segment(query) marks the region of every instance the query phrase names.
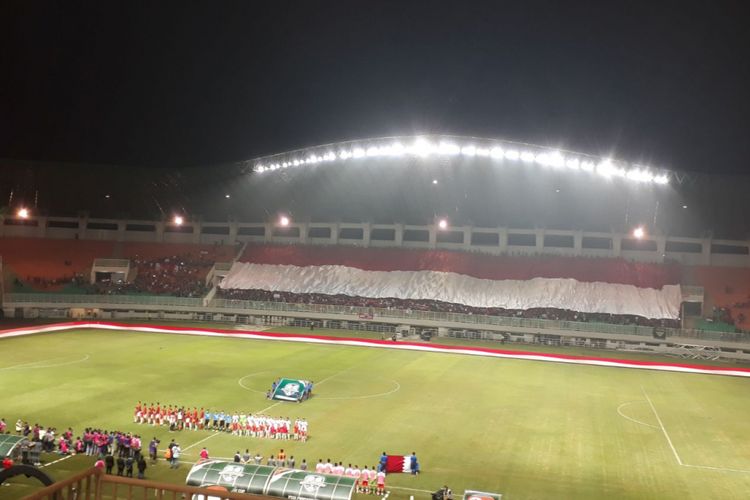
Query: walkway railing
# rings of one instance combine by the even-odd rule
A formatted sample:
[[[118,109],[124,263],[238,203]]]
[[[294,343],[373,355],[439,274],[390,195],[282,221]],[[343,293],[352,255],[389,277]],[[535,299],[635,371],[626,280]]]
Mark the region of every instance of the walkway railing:
[[[341,315],[372,315],[374,319],[383,318],[458,323],[474,326],[488,325],[529,328],[536,329],[556,329],[586,332],[605,333],[649,336],[653,336],[653,328],[630,325],[620,325],[525,318],[425,311],[334,305],[252,301],[225,299],[214,299],[210,305],[215,308],[224,308],[232,310],[260,310],[272,312],[294,312]],[[668,335],[675,335],[675,329],[668,329]]]
[[[227,314],[292,313],[310,313],[337,316],[363,316],[374,319],[394,319],[429,321],[446,324],[461,324],[470,329],[479,329],[483,326],[510,327],[540,330],[559,330],[592,333],[653,337],[653,327],[589,322],[584,322],[440,312],[350,306],[222,299],[213,299],[204,304],[204,300],[200,298],[186,298],[162,296],[128,295],[90,295],[14,293],[4,295],[4,304],[14,307],[33,306],[37,304],[53,305],[59,304],[63,307],[71,305],[118,306],[136,305],[187,308],[196,312],[214,312],[221,309]],[[750,334],[703,330],[663,328],[667,337],[682,337],[735,342],[750,341]]]
[[[58,304],[86,304],[105,305],[109,304],[173,306],[196,307],[202,306],[202,298],[195,298],[142,295],[110,295],[88,294],[79,295],[75,294],[12,293],[4,295],[4,303],[28,304],[33,303]]]

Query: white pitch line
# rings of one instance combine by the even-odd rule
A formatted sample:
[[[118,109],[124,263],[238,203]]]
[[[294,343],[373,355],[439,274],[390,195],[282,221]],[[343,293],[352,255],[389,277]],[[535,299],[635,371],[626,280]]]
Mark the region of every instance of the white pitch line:
[[[68,459],[72,457],[74,455],[68,455],[47,464],[42,465],[41,467],[47,467],[55,464]]]
[[[644,402],[640,400],[635,401],[631,401],[625,402],[619,405],[617,409],[617,413],[622,417],[626,419],[635,423],[639,424],[656,429],[660,428],[655,425],[639,421],[639,420],[630,417],[622,412],[621,410],[623,406],[638,402]]]
[[[261,410],[257,412],[254,413],[258,414],[262,414],[267,411],[276,406],[280,405],[282,402],[280,401],[273,404],[268,407]]]
[[[392,394],[400,390],[401,386],[397,381],[393,380],[391,382],[395,385],[394,389],[389,391],[375,394],[356,396],[327,397],[316,397],[316,399],[323,400],[348,400],[369,399],[373,398],[382,397]]]
[[[648,395],[643,387],[641,387],[643,393],[650,406],[668,443],[679,465],[684,465],[670,437],[667,432],[661,419],[656,409]]]
[[[333,378],[337,377],[350,370],[355,367],[353,365],[343,370],[333,374],[314,384],[318,386],[330,380]]]
[[[707,466],[701,465],[681,464],[685,467],[697,468],[704,469],[720,471],[727,472],[750,473],[750,470],[742,469],[738,469],[719,467]]]
[[[50,368],[70,365],[87,361],[90,357],[90,354],[85,354],[82,358],[71,361],[53,364],[45,365],[41,364],[43,363],[60,359],[64,359],[68,356],[63,357],[51,358],[32,362],[14,365],[6,367],[0,367],[0,371],[4,370],[25,369],[33,369]]]
[[[207,440],[223,432],[217,431],[212,434],[190,445],[183,449],[183,451],[186,451]]]
[[[401,490],[418,492],[433,493],[433,491],[421,489],[417,489],[405,487],[389,486],[388,485],[388,489],[396,489]]]

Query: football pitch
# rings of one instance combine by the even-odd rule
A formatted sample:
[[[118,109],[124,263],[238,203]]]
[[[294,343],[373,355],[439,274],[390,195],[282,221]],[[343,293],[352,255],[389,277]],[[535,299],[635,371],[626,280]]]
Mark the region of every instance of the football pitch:
[[[185,452],[180,470],[170,470],[163,460],[146,471],[147,478],[182,484],[201,447],[207,447],[212,457],[232,457],[237,450],[268,456],[282,448],[299,462],[304,457],[312,468],[319,459],[374,466],[381,452],[418,455],[422,472],[419,476],[392,474],[386,479],[390,498],[429,498],[429,493],[446,484],[457,494],[469,489],[501,493],[504,499],[735,499],[746,499],[750,490],[750,379],[745,378],[578,365],[353,346],[306,344],[232,338],[95,330],[80,330],[0,339],[0,413],[12,431],[17,418],[62,430],[72,426],[77,437],[86,426],[140,433],[145,445],[154,435],[161,440],[161,449],[174,438]],[[169,432],[166,428],[133,424],[133,408],[137,401],[307,418],[310,438],[306,443],[234,436],[210,431]],[[282,376],[315,380],[315,397],[302,403],[268,401],[264,396],[272,381]],[[92,457],[45,455],[45,470],[57,480],[93,465]],[[35,490],[29,480],[16,480],[0,489],[0,499],[20,498]],[[362,333],[338,332],[342,336],[363,337]],[[284,332],[308,332],[285,327]]]

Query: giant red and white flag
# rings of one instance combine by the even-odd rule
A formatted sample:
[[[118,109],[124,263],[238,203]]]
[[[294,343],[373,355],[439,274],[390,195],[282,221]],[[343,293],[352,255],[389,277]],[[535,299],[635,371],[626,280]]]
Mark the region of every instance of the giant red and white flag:
[[[680,267],[673,265],[630,262],[623,259],[554,257],[511,257],[436,250],[416,250],[272,245],[268,246],[249,246],[221,283],[223,289],[256,289],[274,292],[306,293],[409,300],[433,300],[480,308],[499,308],[521,310],[537,308],[553,308],[589,313],[625,314],[657,319],[678,319],[682,300],[680,285]]]

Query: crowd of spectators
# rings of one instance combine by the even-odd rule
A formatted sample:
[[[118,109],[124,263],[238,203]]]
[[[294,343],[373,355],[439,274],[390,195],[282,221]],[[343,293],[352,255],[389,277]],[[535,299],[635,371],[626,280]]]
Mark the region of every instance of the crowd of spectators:
[[[404,310],[408,312],[417,311],[438,312],[539,319],[631,325],[654,327],[668,327],[679,328],[679,320],[659,319],[652,319],[631,315],[620,315],[601,313],[587,313],[551,308],[537,308],[521,310],[514,309],[473,307],[461,304],[430,300],[419,300],[388,298],[373,298],[309,293],[305,294],[254,289],[247,290],[235,289],[218,289],[217,297],[225,299],[310,304]]]
[[[134,294],[167,295],[179,297],[202,297],[207,293],[208,289],[205,282],[206,275],[215,261],[205,252],[201,252],[196,255],[191,253],[148,259],[138,256],[130,260],[136,271],[134,279],[129,282],[125,281],[105,280],[86,286],[87,293],[116,295],[117,294]]]

